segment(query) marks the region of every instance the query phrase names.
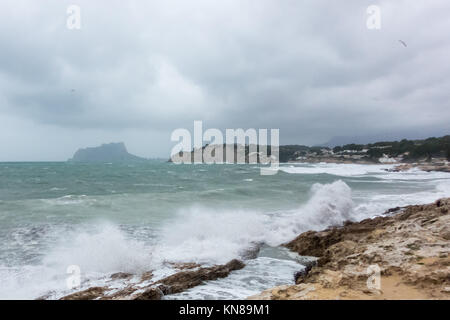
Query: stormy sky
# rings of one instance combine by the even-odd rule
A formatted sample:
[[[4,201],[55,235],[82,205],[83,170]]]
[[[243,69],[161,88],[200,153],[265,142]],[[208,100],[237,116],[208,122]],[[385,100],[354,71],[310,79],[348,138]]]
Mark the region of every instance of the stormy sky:
[[[105,142],[124,141],[131,153],[146,157],[168,157],[175,143],[170,141],[170,133],[177,128],[193,129],[193,120],[203,120],[204,128],[279,128],[281,144],[321,144],[337,136],[420,137],[450,133],[450,2],[446,0],[383,1],[261,0],[217,1],[203,0],[127,1],[95,0],[1,0],[0,8],[0,161],[66,160],[80,147],[94,146]],[[67,29],[67,7],[73,4],[81,8],[81,29]],[[381,10],[381,29],[367,29],[368,5],[377,5]]]

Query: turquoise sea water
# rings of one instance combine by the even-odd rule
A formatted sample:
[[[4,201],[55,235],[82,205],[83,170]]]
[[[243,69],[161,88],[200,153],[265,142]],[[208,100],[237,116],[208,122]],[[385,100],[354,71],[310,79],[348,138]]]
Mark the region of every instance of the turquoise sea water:
[[[122,271],[138,275],[146,270],[156,270],[156,275],[162,276],[172,273],[169,262],[196,262],[205,264],[224,263],[233,258],[243,258],[245,251],[257,244],[263,246],[258,258],[246,261],[247,267],[225,279],[209,283],[172,298],[200,299],[205,298],[241,298],[272,286],[292,281],[292,274],[301,267],[293,256],[277,246],[310,229],[319,229],[348,220],[357,220],[383,213],[386,209],[401,205],[430,202],[440,197],[450,196],[450,174],[443,173],[414,171],[403,173],[390,173],[385,171],[391,165],[283,164],[276,175],[262,176],[257,165],[178,165],[161,161],[150,161],[146,163],[133,164],[21,163],[0,163],[0,298],[23,298],[30,299],[49,293],[52,299],[71,292],[66,286],[67,268],[71,264],[81,268],[84,288],[94,284],[104,284],[112,273]]]

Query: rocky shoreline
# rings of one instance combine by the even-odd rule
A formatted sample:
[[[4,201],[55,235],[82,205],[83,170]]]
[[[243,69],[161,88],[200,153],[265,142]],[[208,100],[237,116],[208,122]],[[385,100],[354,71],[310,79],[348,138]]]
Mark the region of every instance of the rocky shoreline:
[[[296,275],[296,284],[279,286],[265,291],[248,299],[292,300],[325,299],[450,299],[450,198],[446,198],[427,205],[417,205],[391,209],[383,216],[354,223],[348,222],[344,226],[331,228],[319,232],[309,231],[302,234],[285,246],[301,255],[318,257],[316,265],[310,267],[308,272]]]
[[[446,172],[450,173],[450,163],[447,161],[440,160],[442,161],[423,162],[411,163],[384,163],[394,165],[394,167],[385,171],[392,172],[404,172],[415,168],[426,172],[437,171],[442,172]],[[365,160],[357,160],[343,159],[341,160],[333,158],[310,158],[299,161],[289,161],[286,163],[310,163],[315,164],[319,163],[338,164],[350,164],[373,165],[379,165],[383,163],[373,161]]]
[[[448,162],[443,162],[441,163],[404,163],[397,165],[393,168],[388,171],[393,172],[402,172],[407,171],[411,169],[416,168],[420,170],[428,172],[435,171],[446,172],[450,173],[450,166]]]
[[[301,163],[307,163],[316,164],[320,163],[337,164],[362,164],[367,165],[380,164],[380,163],[374,160],[354,159],[348,159],[342,158],[344,159],[325,157],[318,157],[314,158],[308,158],[300,160],[290,160],[286,163]]]
[[[230,272],[244,268],[245,264],[240,261],[235,259],[224,265],[217,265],[210,267],[202,267],[193,263],[181,264],[176,266],[179,272],[164,278],[156,281],[152,281],[153,275],[151,271],[142,274],[140,281],[129,285],[124,288],[118,290],[108,287],[92,287],[60,298],[60,300],[161,300],[166,295],[179,293],[202,284],[206,281],[214,280],[228,276]],[[119,273],[111,276],[112,280],[117,279],[126,279],[131,277],[131,274]]]
[[[305,232],[283,246],[304,257],[308,257],[305,268],[293,275],[293,283],[266,290],[262,293],[248,298],[261,300],[308,299],[450,299],[450,198],[446,198],[427,205],[418,205],[389,209],[382,216],[357,222],[347,222],[343,226],[330,228],[319,232],[313,231]],[[153,271],[143,273],[138,280],[129,281],[135,276],[127,273],[119,273],[111,275],[111,280],[124,283],[120,288],[108,287],[93,287],[64,296],[60,300],[161,300],[166,295],[179,293],[212,280],[226,277],[233,271],[246,267],[242,261],[232,260],[226,264],[205,267],[194,263],[177,264],[173,266],[178,272],[161,279],[154,279]],[[379,287],[368,285],[369,278],[376,281],[369,272],[379,272]],[[45,300],[51,297],[40,297]]]

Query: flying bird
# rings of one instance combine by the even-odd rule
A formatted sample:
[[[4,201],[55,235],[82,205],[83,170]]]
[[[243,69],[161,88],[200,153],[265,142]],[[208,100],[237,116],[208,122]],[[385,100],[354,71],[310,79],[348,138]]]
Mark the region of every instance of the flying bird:
[[[400,43],[406,47],[407,47],[407,45],[404,41],[400,40],[399,41]]]

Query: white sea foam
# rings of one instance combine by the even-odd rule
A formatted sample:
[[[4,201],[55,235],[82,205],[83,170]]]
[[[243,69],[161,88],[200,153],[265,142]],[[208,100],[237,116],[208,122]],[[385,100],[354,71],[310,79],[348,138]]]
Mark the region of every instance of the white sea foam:
[[[90,231],[77,231],[67,237],[55,246],[46,256],[43,260],[45,265],[65,268],[70,265],[78,265],[83,272],[89,273],[93,272],[108,273],[121,271],[126,272],[135,272],[148,270],[151,263],[151,254],[150,249],[140,242],[126,237],[125,233],[116,226],[108,223],[102,223]]]
[[[59,293],[68,292],[65,281],[69,275],[66,273],[68,266],[75,265],[80,267],[82,281],[87,282],[97,281],[112,273],[121,271],[135,273],[152,269],[152,258],[150,248],[140,242],[129,239],[118,227],[104,222],[89,231],[83,230],[76,230],[67,235],[60,234],[58,243],[45,256],[40,265],[27,265],[14,267],[0,266],[0,278],[1,284],[0,299],[14,299],[19,298],[31,299],[50,292],[55,292],[56,297]]]
[[[61,191],[66,190],[66,188],[54,187],[53,187],[49,190],[52,191]]]
[[[41,265],[35,266],[31,265],[11,267],[0,265],[0,299],[34,299],[45,293],[61,288],[63,281],[59,280],[55,274],[53,269],[48,269]]]
[[[440,179],[450,179],[450,173],[446,172],[442,172],[436,171],[428,172],[420,170],[416,168],[411,169],[403,172],[386,172],[382,174],[375,176],[380,179],[397,180],[426,180],[430,181]]]
[[[436,190],[440,196],[444,197],[449,196],[450,196],[450,180],[446,180],[444,181],[439,181],[436,186]]]
[[[359,204],[354,203],[350,187],[344,181],[338,180],[329,184],[314,184],[311,189],[309,201],[296,209],[279,213],[270,214],[254,211],[222,211],[204,207],[197,207],[181,211],[173,222],[167,224],[161,231],[161,237],[155,253],[155,258],[173,261],[188,261],[218,263],[223,263],[242,254],[248,248],[257,243],[266,243],[272,246],[277,246],[292,239],[302,232],[309,230],[318,230],[335,225],[340,225],[347,220],[359,220],[377,215],[392,207],[418,203],[427,203],[450,194],[450,181],[444,181],[439,183],[434,190],[405,194],[384,194],[380,193],[367,197],[363,203]]]
[[[436,171],[428,172],[415,168],[401,172],[390,172],[386,170],[392,169],[396,165],[380,164],[382,165],[368,164],[346,164],[324,163],[317,164],[308,164],[284,166],[279,167],[281,171],[292,174],[327,174],[344,177],[375,177],[380,179],[397,180],[425,180],[446,179],[450,179],[450,173],[446,172],[440,172]]]
[[[281,167],[283,171],[296,174],[326,173],[341,176],[348,181],[347,177],[377,177],[384,185],[374,189],[358,189],[353,192],[344,181],[339,180],[326,184],[314,184],[311,188],[308,200],[301,206],[280,212],[267,212],[260,210],[217,209],[206,204],[181,209],[174,217],[162,225],[150,244],[131,239],[120,227],[107,223],[80,225],[70,232],[48,231],[50,239],[59,239],[48,247],[39,265],[20,265],[14,266],[0,265],[0,298],[34,298],[51,290],[57,291],[59,295],[66,290],[65,284],[67,265],[79,265],[85,280],[102,285],[109,274],[119,271],[137,273],[153,269],[158,278],[166,275],[169,271],[160,266],[166,261],[217,263],[224,263],[243,254],[250,247],[260,242],[275,246],[292,239],[302,232],[309,230],[319,230],[329,226],[342,224],[346,220],[359,220],[381,213],[388,208],[417,203],[429,203],[441,197],[450,196],[450,174],[435,172],[428,173],[416,170],[398,173],[391,173],[384,171],[390,165],[337,165],[321,164],[307,166]],[[273,285],[290,278],[295,267],[292,261],[288,263],[259,258],[249,263],[249,267],[231,277],[231,282],[218,282],[201,292],[193,290],[190,297],[218,297],[222,286],[223,297],[243,297],[261,289],[256,278],[252,280],[249,272],[265,272]],[[74,205],[90,201],[92,197],[80,196],[68,196],[44,201],[51,205]],[[249,279],[240,292],[232,293],[240,279]],[[397,183],[406,189],[385,188],[384,182]],[[361,183],[378,182],[365,179]],[[358,178],[352,178],[352,183],[358,183]],[[277,275],[276,269],[286,270]],[[255,179],[250,185],[254,185],[259,181]]]
[[[231,273],[228,277],[221,279],[209,282],[204,285],[195,287],[187,291],[174,295],[170,295],[165,298],[170,299],[195,299],[199,300],[210,299],[244,299],[248,297],[259,293],[264,290],[272,287],[289,283],[293,283],[294,279],[294,274],[303,268],[297,262],[293,261],[278,259],[267,257],[259,257],[248,262],[245,268]]]
[[[191,245],[186,246],[191,250],[188,254],[195,255],[195,251],[204,248],[203,243],[208,247],[203,258],[216,258],[230,250],[228,258],[239,253],[239,249],[249,245],[253,242],[262,241],[274,246],[290,240],[302,232],[308,230],[319,230],[329,226],[342,224],[346,220],[358,220],[370,217],[383,212],[387,209],[392,207],[417,203],[427,203],[433,201],[437,198],[450,195],[450,181],[442,181],[437,184],[434,190],[406,194],[378,194],[366,199],[365,204],[357,205],[353,202],[351,189],[342,181],[338,180],[330,184],[315,184],[311,189],[310,198],[306,204],[295,210],[281,214],[268,215],[258,214],[249,214],[254,224],[246,222],[240,226],[235,220],[241,221],[242,217],[230,215],[216,223],[222,227],[204,225],[195,231],[195,236],[188,236]],[[271,287],[282,284],[292,283],[293,274],[301,268],[295,261],[288,261],[283,259],[264,257],[260,257],[247,262],[247,268],[234,272],[226,278],[210,282],[176,295],[168,296],[167,299],[242,299]],[[209,224],[213,225],[214,217],[208,216]],[[185,229],[179,236],[190,234],[189,230]],[[216,241],[215,248],[209,244],[205,244]],[[239,239],[239,241],[230,243],[230,239]],[[239,238],[243,233],[247,236],[243,239]],[[207,215],[207,211],[203,211],[202,216]],[[222,236],[215,238],[217,232]],[[227,231],[218,231],[223,228]],[[240,213],[241,216],[248,213]]]
[[[354,217],[358,220],[379,215],[391,208],[419,204],[425,204],[430,203],[440,198],[446,197],[450,197],[450,180],[434,180],[432,181],[425,181],[421,182],[435,187],[434,188],[430,187],[428,190],[408,193],[387,193],[379,192],[375,194],[365,196],[363,202],[354,207]]]
[[[154,253],[155,259],[175,261],[185,261],[223,263],[239,256],[241,252],[249,247],[254,242],[262,241],[265,229],[264,220],[264,216],[256,212],[242,211],[219,211],[212,208],[194,207],[180,212],[175,219],[162,228],[160,235],[160,241]]]
[[[393,165],[375,165],[353,164],[345,164],[323,163],[317,164],[306,164],[286,167],[281,165],[280,169],[281,171],[292,174],[328,174],[345,177],[360,176],[370,174],[385,173],[387,169],[393,168]]]
[[[314,184],[311,189],[311,196],[307,203],[299,208],[286,213],[280,216],[274,217],[274,221],[270,225],[266,238],[266,242],[271,245],[278,245],[292,239],[300,233],[309,230],[318,230],[329,226],[342,224],[344,221],[353,219],[353,208],[352,193],[347,184],[340,180],[328,184]]]
[[[310,200],[302,207],[284,214],[268,215],[261,212],[241,211],[219,211],[211,208],[197,207],[180,212],[174,221],[167,224],[161,231],[160,244],[154,253],[154,258],[162,260],[224,263],[243,254],[245,250],[257,243],[265,242],[270,245],[275,246],[292,239],[301,232],[311,229],[318,229],[333,225],[338,225],[347,220],[351,219],[353,205],[350,188],[340,180],[326,185],[316,184],[312,187]]]
[[[41,201],[48,204],[53,205],[62,205],[60,206],[69,205],[75,205],[87,203],[92,203],[96,202],[96,199],[89,197],[86,195],[66,195],[61,197],[53,199],[42,199]]]

